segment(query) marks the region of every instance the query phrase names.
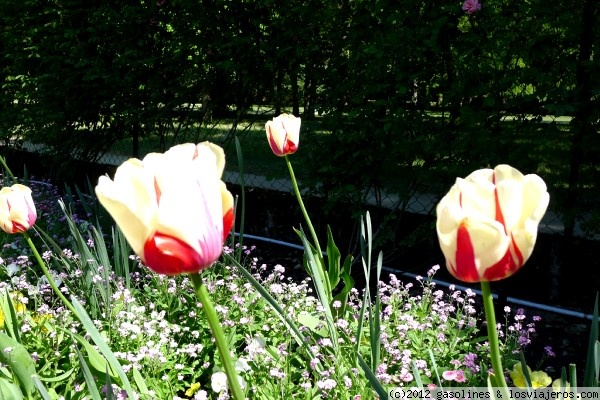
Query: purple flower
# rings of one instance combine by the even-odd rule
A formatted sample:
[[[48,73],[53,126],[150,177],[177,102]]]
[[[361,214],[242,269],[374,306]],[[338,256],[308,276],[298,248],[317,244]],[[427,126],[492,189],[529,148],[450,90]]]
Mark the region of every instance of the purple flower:
[[[545,352],[548,357],[555,357],[556,355],[553,350],[551,346],[545,346],[544,349]]]
[[[466,0],[463,4],[462,9],[468,13],[468,14],[472,14],[481,9],[481,5],[478,0]]]
[[[479,372],[479,367],[476,362],[477,355],[473,353],[469,353],[464,356],[463,362],[465,367],[469,368],[469,369],[472,374]]]

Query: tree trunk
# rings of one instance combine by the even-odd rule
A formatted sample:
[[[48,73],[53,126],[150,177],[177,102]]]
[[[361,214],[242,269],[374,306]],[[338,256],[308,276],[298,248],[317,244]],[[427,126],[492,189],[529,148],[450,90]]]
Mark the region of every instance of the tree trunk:
[[[589,66],[592,55],[595,16],[599,10],[597,0],[586,0],[582,7],[581,24],[581,31],[579,41],[579,51],[576,70],[576,86],[574,95],[575,111],[574,118],[570,125],[573,130],[571,142],[571,155],[567,195],[565,205],[564,235],[568,242],[573,238],[576,219],[578,198],[578,185],[580,177],[580,167],[585,162],[584,145],[584,138],[595,133],[591,119],[592,112],[591,103],[591,72]]]

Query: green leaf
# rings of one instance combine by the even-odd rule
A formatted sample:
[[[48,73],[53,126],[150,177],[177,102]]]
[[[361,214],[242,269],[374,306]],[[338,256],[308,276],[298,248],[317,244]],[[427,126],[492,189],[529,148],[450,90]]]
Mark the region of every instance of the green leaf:
[[[327,247],[328,269],[328,277],[331,290],[335,289],[339,282],[340,278],[340,269],[341,255],[338,248],[335,244],[331,230],[331,229],[328,225],[327,230]]]
[[[46,377],[38,376],[38,380],[45,382],[58,382],[68,378],[75,371],[75,367],[59,375],[51,377]]]
[[[18,342],[21,343],[19,324],[17,319],[16,312],[13,301],[8,290],[5,288],[3,297],[0,301],[2,306],[2,310],[4,317],[4,328],[7,333],[14,339]]]
[[[101,396],[96,385],[96,380],[91,371],[86,361],[77,346],[75,346],[76,351],[79,359],[81,368],[86,384],[88,387],[88,391],[92,398],[92,400],[102,400]]]
[[[42,382],[39,376],[35,375],[33,378],[37,389],[43,400],[52,400],[52,397]]]
[[[600,341],[596,341],[595,346],[595,358],[594,356],[595,362],[595,371],[596,385],[594,386],[598,386],[598,382],[600,374]]]
[[[309,357],[314,358],[315,356],[308,343],[304,339],[304,335],[299,330],[295,322],[291,320],[287,314],[278,303],[276,299],[253,277],[251,273],[244,268],[236,259],[225,253],[225,257],[236,266],[238,270],[273,308],[281,320],[288,328],[294,339],[299,346],[304,348]],[[322,369],[322,367],[319,362],[316,367],[319,373]]]
[[[126,288],[130,289],[130,266],[129,255],[131,252],[128,244],[122,232],[118,227],[114,226],[112,230],[113,255],[114,267],[115,272],[119,277],[123,278],[125,282],[124,284]]]
[[[381,313],[381,303],[378,288],[379,288],[378,283],[375,287],[375,306],[373,312],[369,315],[370,331],[370,341],[372,360],[372,367],[374,372],[379,365],[380,357],[380,353],[381,347],[380,338],[381,325],[380,321]],[[380,250],[377,263],[377,271],[376,282],[379,282],[381,273],[383,258],[383,254]]]
[[[412,362],[412,367],[413,377],[414,377],[417,388],[422,389],[423,387],[423,383],[422,383],[420,371],[419,371],[415,361],[413,359]]]
[[[119,362],[102,337],[100,333],[79,301],[72,295],[71,299],[73,306],[77,312],[77,316],[89,335],[99,349],[100,353],[104,356],[111,367],[117,374],[121,381],[123,386],[129,398],[134,398],[133,390],[129,381],[122,367]]]
[[[379,381],[373,372],[365,362],[362,357],[358,354],[358,361],[366,376],[369,382],[375,391],[378,395],[380,399],[384,399],[388,398],[388,392]]]
[[[335,297],[334,295],[333,301],[341,301],[341,306],[336,312],[337,317],[344,316],[346,311],[347,303],[348,296],[350,292],[355,285],[355,281],[351,274],[351,268],[353,259],[352,255],[348,255],[345,260],[343,266],[341,270],[341,278],[344,284],[343,288],[340,291]]]
[[[95,369],[97,373],[101,374],[105,372],[108,367],[108,363],[104,357],[86,340],[81,336],[77,334],[71,333],[72,337],[78,341],[85,348],[91,367]],[[113,378],[117,378],[117,374],[111,370],[111,375]]]
[[[596,343],[599,338],[598,311],[598,292],[596,295],[589,338],[588,345],[588,350],[584,373],[583,386],[588,387],[596,386],[598,379],[596,371],[597,366],[595,358],[596,353],[595,348]]]
[[[329,286],[329,282],[324,275],[322,263],[322,258],[315,256],[312,251],[308,251],[310,248],[310,244],[303,231],[300,234],[308,260],[308,264],[312,272],[313,280],[318,297],[324,312],[328,331],[334,347],[336,350],[338,346],[337,335],[337,330],[335,326],[331,309],[331,290]]]
[[[317,329],[318,325],[322,325],[322,321],[317,317],[305,311],[299,313],[297,320],[299,324],[307,327],[313,332],[317,334],[322,337],[327,337],[327,330],[324,328]]]
[[[20,400],[25,398],[19,387],[13,383],[5,379],[0,379],[0,399]]]
[[[138,389],[138,392],[145,395],[150,393],[149,392],[146,383],[144,379],[140,373],[138,369],[133,366],[131,370],[133,375],[134,380]]]
[[[21,390],[28,395],[30,395],[34,392],[35,388],[33,377],[36,373],[34,361],[23,345],[3,332],[0,332],[0,362],[8,365],[18,380]]]
[[[105,386],[107,390],[106,391],[106,400],[116,400],[114,394],[112,386],[111,376],[109,372],[108,365],[106,370],[105,377]]]
[[[439,374],[439,372],[437,364],[434,356],[432,350],[428,347],[428,351],[432,365],[432,369],[435,375],[437,382],[437,384],[440,389],[442,388],[442,384],[440,378],[441,374]]]
[[[491,396],[492,400],[499,400],[501,399],[497,398],[493,388],[497,387],[496,379],[495,378],[493,374],[488,374],[487,385],[489,393],[491,393]]]
[[[524,378],[528,393],[531,393],[532,389],[531,390],[532,387],[531,380],[528,367],[523,352],[520,352],[520,362],[522,369],[523,376]]]

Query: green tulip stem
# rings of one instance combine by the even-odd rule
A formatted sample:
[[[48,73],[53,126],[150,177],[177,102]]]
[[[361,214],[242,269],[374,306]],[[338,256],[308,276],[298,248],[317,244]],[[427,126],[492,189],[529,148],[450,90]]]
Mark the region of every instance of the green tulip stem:
[[[482,294],[487,327],[490,355],[496,383],[503,391],[506,399],[511,399],[510,394],[507,389],[507,384],[505,378],[500,355],[498,335],[492,294],[489,282],[481,282]]]
[[[78,316],[78,315],[75,309],[68,299],[62,293],[57,286],[46,265],[46,264],[41,257],[38,251],[27,232],[23,232],[23,235],[27,243],[32,250],[35,257],[39,265],[42,270],[44,275],[47,279],[51,287],[55,293],[67,308],[72,312],[74,316]]]
[[[5,171],[11,178],[15,183],[18,183],[18,181],[8,166],[4,157],[0,156],[0,162],[2,165]]]
[[[319,259],[323,257],[322,253],[317,236],[309,216],[305,207],[300,193],[295,175],[290,161],[287,155],[285,155],[285,160],[288,167],[295,194],[302,212],[307,224],[313,240],[313,243],[317,252]]]
[[[221,325],[219,321],[217,313],[210,298],[206,285],[203,282],[200,273],[191,273],[190,278],[192,283],[197,297],[201,303],[213,335],[215,339],[228,382],[232,397],[236,400],[243,400],[245,396],[241,388],[232,358],[229,349],[228,343]]]

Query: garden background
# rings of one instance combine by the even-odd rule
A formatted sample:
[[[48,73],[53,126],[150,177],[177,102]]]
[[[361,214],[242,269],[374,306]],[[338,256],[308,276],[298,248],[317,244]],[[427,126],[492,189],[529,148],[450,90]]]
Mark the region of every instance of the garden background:
[[[553,2],[539,0],[486,2],[472,15],[462,10],[460,2],[440,1],[199,1],[16,1],[0,0],[0,148],[17,173],[25,164],[30,172],[61,182],[84,184],[88,176],[94,185],[99,173],[112,172],[124,159],[166,149],[177,143],[211,140],[227,150],[231,184],[241,184],[234,140],[241,142],[246,185],[270,189],[250,197],[247,232],[297,243],[291,228],[302,220],[286,191],[286,170],[265,143],[263,122],[285,110],[303,118],[300,148],[292,160],[305,193],[315,196],[309,203],[322,235],[327,222],[333,226],[338,241],[350,250],[356,249],[356,217],[370,207],[377,227],[377,245],[385,250],[385,265],[416,273],[442,261],[433,232],[434,206],[458,176],[465,176],[472,170],[504,163],[541,176],[547,182],[552,200],[533,259],[519,275],[520,279],[495,286],[507,296],[523,295],[588,312],[595,292],[600,288],[598,238],[600,234],[599,167],[600,79],[598,2],[594,0]]]

